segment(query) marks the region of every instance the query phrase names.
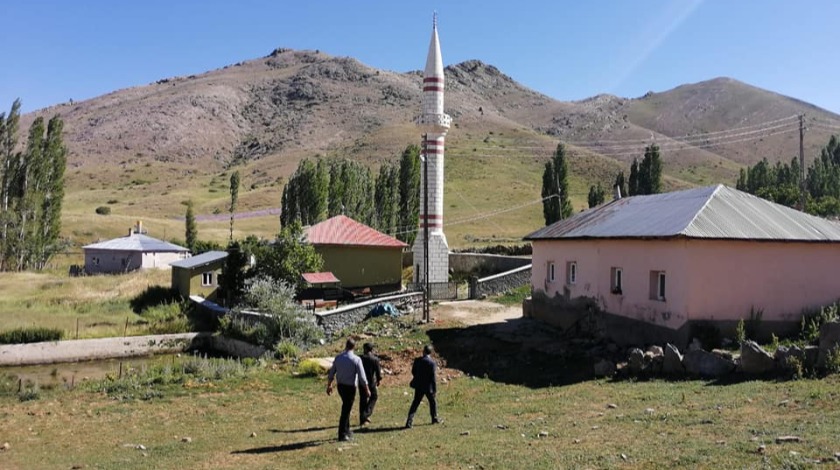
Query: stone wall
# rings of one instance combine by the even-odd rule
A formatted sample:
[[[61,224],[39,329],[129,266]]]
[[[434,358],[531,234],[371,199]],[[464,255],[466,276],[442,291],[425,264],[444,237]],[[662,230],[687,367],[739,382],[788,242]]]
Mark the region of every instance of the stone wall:
[[[405,310],[410,305],[412,309],[418,307],[422,301],[422,293],[415,292],[379,298],[355,304],[345,306],[329,311],[315,313],[318,325],[323,329],[327,337],[332,337],[344,329],[360,323],[367,318],[371,310],[378,305],[387,303],[391,303],[401,311]]]
[[[520,267],[498,274],[482,278],[470,278],[470,299],[479,299],[491,295],[503,293],[529,284],[531,279],[531,264]]]

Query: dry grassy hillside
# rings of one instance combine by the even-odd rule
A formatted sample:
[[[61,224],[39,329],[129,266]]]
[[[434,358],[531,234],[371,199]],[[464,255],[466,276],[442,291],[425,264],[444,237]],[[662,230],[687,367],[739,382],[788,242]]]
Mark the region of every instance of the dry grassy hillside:
[[[23,130],[36,115],[63,115],[69,154],[65,231],[78,245],[123,233],[135,218],[143,218],[155,236],[182,237],[184,202],[193,199],[200,215],[227,211],[229,174],[235,169],[242,173],[241,212],[278,207],[283,184],[302,158],[317,156],[345,156],[369,163],[374,169],[385,160],[395,160],[406,145],[420,140],[412,121],[419,111],[421,73],[398,73],[371,68],[351,58],[333,57],[320,52],[277,49],[267,56],[193,76],[167,78],[148,85],[117,91],[88,101],[61,104],[24,116]],[[840,120],[837,116],[805,103],[722,78],[636,99],[602,95],[576,102],[561,102],[522,86],[491,65],[474,60],[447,67],[446,109],[455,121],[447,140],[446,213],[450,243],[454,246],[516,239],[542,224],[539,199],[542,165],[561,139],[569,144],[574,207],[584,208],[589,184],[608,184],[654,138],[664,149],[666,188],[722,182],[733,183],[739,168],[762,158],[787,160],[797,148],[793,133],[725,145],[691,147],[672,140],[685,135],[752,125],[803,112],[825,119]],[[278,228],[276,215],[237,221],[237,235],[251,233],[270,237]],[[225,240],[226,221],[200,222],[200,237]],[[808,148],[813,151],[828,139],[816,131],[809,135]],[[95,207],[110,205],[112,216],[94,216]],[[505,210],[490,219],[481,215]]]

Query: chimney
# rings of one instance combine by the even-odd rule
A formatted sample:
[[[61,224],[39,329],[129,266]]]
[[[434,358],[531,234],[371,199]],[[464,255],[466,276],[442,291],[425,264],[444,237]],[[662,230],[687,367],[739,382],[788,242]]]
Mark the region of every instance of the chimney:
[[[621,188],[619,185],[615,185],[614,188],[614,200],[620,200],[622,197],[621,192]]]
[[[136,233],[138,234],[142,234],[143,232],[143,230],[142,221],[138,220],[136,222]]]

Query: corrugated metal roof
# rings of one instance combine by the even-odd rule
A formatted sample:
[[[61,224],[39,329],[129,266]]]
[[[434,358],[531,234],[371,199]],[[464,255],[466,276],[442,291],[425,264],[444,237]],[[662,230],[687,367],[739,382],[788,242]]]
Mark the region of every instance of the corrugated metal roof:
[[[525,240],[585,238],[656,238],[679,237],[719,239],[775,240],[792,241],[840,241],[840,224],[807,214],[722,185],[718,185],[655,195],[628,197],[587,210],[527,235]]]
[[[115,250],[122,251],[163,252],[188,252],[189,250],[183,247],[141,234],[133,234],[128,236],[105,241],[84,246],[83,249]]]
[[[403,242],[343,215],[338,215],[312,226],[307,229],[307,241],[313,245],[331,245],[397,247],[400,248],[409,246]]]
[[[223,251],[210,251],[192,257],[170,263],[171,266],[175,267],[191,269],[194,268],[209,264],[227,257],[228,253]]]
[[[338,278],[331,272],[318,272],[316,273],[302,273],[301,275],[306,282],[310,284],[336,283],[340,282]]]

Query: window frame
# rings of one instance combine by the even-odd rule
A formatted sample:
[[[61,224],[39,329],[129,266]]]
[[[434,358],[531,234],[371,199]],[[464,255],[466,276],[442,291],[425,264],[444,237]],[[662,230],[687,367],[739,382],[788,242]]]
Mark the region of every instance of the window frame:
[[[214,285],[213,282],[213,277],[214,272],[212,271],[208,271],[206,272],[202,272],[202,276],[201,285],[203,287],[211,287]],[[205,282],[205,281],[209,277],[209,281]]]
[[[567,268],[566,285],[575,285],[577,281],[577,261],[568,261],[567,264]]]
[[[623,268],[619,267],[611,267],[611,283],[610,290],[612,294],[623,295]]]
[[[657,274],[657,300],[664,301],[666,300],[666,271],[659,271]]]
[[[547,272],[548,282],[555,282],[556,277],[555,274],[555,264],[552,260],[548,262]]]

